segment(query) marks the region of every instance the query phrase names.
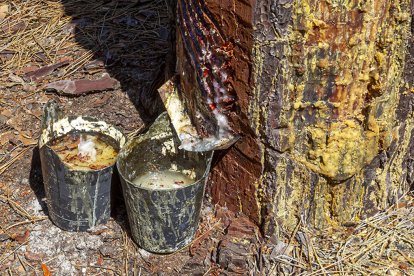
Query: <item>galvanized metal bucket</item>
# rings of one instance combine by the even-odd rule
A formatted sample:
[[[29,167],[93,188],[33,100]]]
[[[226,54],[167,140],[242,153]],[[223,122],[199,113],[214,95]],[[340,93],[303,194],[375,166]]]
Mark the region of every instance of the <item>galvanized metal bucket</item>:
[[[173,129],[167,113],[162,113],[146,133],[131,140],[121,149],[117,161],[117,166],[121,179],[126,206],[133,239],[145,250],[157,253],[168,253],[173,252],[189,244],[192,240],[197,230],[206,181],[210,168],[212,152],[190,152],[179,149],[180,141]],[[160,189],[152,189],[133,183],[134,179],[143,173],[154,170],[167,170],[172,167],[184,170],[194,170],[196,177],[193,183],[178,188]]]
[[[68,167],[51,148],[48,144],[51,141],[66,134],[74,131],[95,133],[99,133],[107,136],[113,139],[119,149],[125,144],[126,139],[122,132],[117,129],[113,126],[95,118],[75,116],[65,116],[60,110],[55,102],[48,102],[44,109],[44,114],[42,124],[42,131],[39,143],[39,150],[40,154],[42,171],[49,215],[52,221],[59,227],[65,230],[72,231],[85,231],[90,228],[106,222],[109,218],[111,208],[110,203],[111,179],[114,165],[97,170],[76,170]]]

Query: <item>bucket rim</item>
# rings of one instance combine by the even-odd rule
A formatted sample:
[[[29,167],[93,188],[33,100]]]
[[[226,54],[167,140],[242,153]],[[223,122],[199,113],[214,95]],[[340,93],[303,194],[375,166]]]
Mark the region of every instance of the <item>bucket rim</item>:
[[[207,157],[206,161],[207,163],[205,171],[203,175],[196,181],[186,185],[178,187],[164,188],[151,188],[143,187],[134,183],[124,176],[124,175],[120,169],[120,160],[121,159],[117,158],[116,163],[117,170],[121,180],[125,181],[125,183],[136,188],[149,191],[165,192],[176,191],[189,188],[198,184],[203,181],[207,181],[208,174],[210,173],[211,164],[214,152],[215,151],[209,151],[211,152],[206,152]],[[199,152],[197,153],[201,153],[203,152]]]
[[[109,127],[113,128],[121,137],[119,144],[120,150],[127,142],[127,137],[120,128],[100,118],[91,116],[73,115],[68,115],[54,122],[53,124],[57,124],[61,122],[66,121],[70,124],[70,122],[75,120],[77,119],[81,119],[90,123],[94,123],[101,122]],[[39,149],[45,146],[51,139],[44,138],[49,130],[50,129],[42,129],[41,132],[38,143]],[[54,138],[60,137],[69,133],[74,130],[76,129],[71,125],[72,127],[69,131],[65,131],[61,134]],[[96,131],[92,130],[88,132],[95,133],[93,132],[97,133],[100,131]],[[116,138],[110,135],[107,136],[109,136],[115,139],[117,139]]]

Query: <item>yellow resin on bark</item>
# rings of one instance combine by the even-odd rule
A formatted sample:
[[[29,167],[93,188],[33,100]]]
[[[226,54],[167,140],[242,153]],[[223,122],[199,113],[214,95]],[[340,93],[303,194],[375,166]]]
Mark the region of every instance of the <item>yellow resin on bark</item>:
[[[263,50],[271,44],[285,43],[283,54],[290,58],[294,55],[293,46],[303,49],[300,55],[303,59],[303,76],[297,77],[292,61],[281,60],[281,69],[277,74],[282,74],[287,83],[283,91],[283,107],[278,121],[288,123],[289,139],[289,150],[281,154],[275,168],[266,168],[266,154],[262,153],[263,173],[257,185],[258,207],[264,207],[262,200],[269,197],[268,190],[274,190],[270,211],[287,229],[294,230],[300,212],[312,212],[313,225],[321,227],[359,220],[364,206],[363,198],[367,198],[379,208],[387,208],[389,199],[386,176],[391,171],[392,185],[399,189],[403,158],[408,147],[414,119],[410,115],[406,124],[404,143],[398,144],[391,162],[377,172],[377,178],[371,183],[365,183],[364,168],[382,151],[387,150],[391,143],[398,139],[398,130],[401,126],[396,119],[395,111],[399,101],[406,48],[407,36],[410,32],[409,0],[361,1],[357,0],[339,1],[296,0],[293,4],[293,23],[289,37],[280,37],[270,41],[255,41],[252,54],[254,67],[253,79],[255,83],[249,108],[250,124],[263,142],[264,138],[260,130],[264,128],[269,113],[268,106],[261,105],[260,98],[264,92],[259,82],[265,60]],[[333,70],[338,73],[333,82],[335,95],[327,99],[319,94],[316,101],[304,100],[305,87],[314,76],[319,76],[323,96],[328,80],[323,72]],[[312,110],[316,114],[314,123],[309,123],[298,115],[303,109]],[[288,159],[297,163],[290,177],[285,177]],[[310,189],[310,171],[319,175],[312,195]],[[274,189],[269,189],[266,177],[271,174],[275,176]],[[363,16],[359,24],[349,25],[361,11]],[[376,184],[379,188],[372,194],[364,188]],[[305,127],[297,129],[293,126],[300,121]],[[269,146],[262,143],[263,151]],[[313,210],[300,210],[305,206]],[[330,112],[333,106],[335,118]],[[318,52],[326,55],[320,58]],[[313,203],[307,200],[313,196]],[[347,185],[342,184],[347,180]]]
[[[303,139],[292,133],[292,157],[314,171],[332,179],[343,180],[356,174],[377,155],[379,151],[387,148],[392,140],[388,138],[393,128],[395,106],[398,102],[405,47],[405,39],[408,32],[408,20],[398,22],[390,12],[391,1],[354,1],[343,2],[313,1],[296,1],[294,9],[294,23],[290,38],[290,45],[301,45],[305,59],[305,76],[295,80],[302,82],[292,84],[295,88],[305,84],[311,77],[320,75],[322,85],[326,79],[325,75],[315,71],[317,67],[329,70],[334,68],[338,73],[335,82],[336,95],[329,100],[336,107],[337,118],[332,118],[318,111],[317,124],[306,126],[307,135],[312,139],[307,150],[303,151]],[[293,105],[293,110],[302,105],[303,89],[295,89],[297,101]],[[354,27],[348,25],[352,18],[360,13],[364,14],[360,24]],[[340,14],[343,19],[343,26],[339,21],[335,24],[329,23]],[[317,54],[322,48],[328,56],[317,60]],[[383,109],[382,115],[377,115],[375,110],[380,104]],[[402,1],[394,1],[393,5],[400,8]],[[402,18],[407,18],[402,11],[397,14]],[[316,109],[321,107],[320,103],[312,106]],[[291,117],[293,122],[296,113],[294,110]],[[325,125],[326,119],[333,122]],[[295,74],[290,70],[289,75]]]

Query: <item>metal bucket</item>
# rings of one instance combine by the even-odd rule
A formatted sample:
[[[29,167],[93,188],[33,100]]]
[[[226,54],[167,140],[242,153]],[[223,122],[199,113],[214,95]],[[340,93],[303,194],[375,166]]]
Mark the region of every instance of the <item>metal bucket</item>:
[[[117,166],[121,179],[126,206],[133,239],[145,250],[157,253],[166,253],[173,252],[189,244],[192,240],[197,230],[206,181],[210,168],[212,152],[190,152],[179,149],[180,141],[174,131],[167,114],[163,112],[146,133],[139,136],[128,142],[120,151],[117,161]],[[180,170],[192,170],[196,173],[194,183],[176,188],[163,189],[143,187],[138,183],[133,183],[134,179],[138,176],[153,170],[167,170],[174,167]]]
[[[44,114],[42,122],[42,131],[39,143],[39,150],[40,154],[42,171],[49,215],[52,221],[59,227],[65,230],[74,231],[85,231],[90,228],[106,222],[109,218],[111,209],[110,202],[110,195],[112,174],[114,165],[97,170],[77,170],[69,168],[50,147],[48,143],[66,134],[76,131],[102,134],[111,138],[117,143],[116,147],[120,148],[125,144],[126,140],[125,136],[115,127],[95,118],[75,116],[69,116],[65,117],[55,102],[48,102],[44,109]]]

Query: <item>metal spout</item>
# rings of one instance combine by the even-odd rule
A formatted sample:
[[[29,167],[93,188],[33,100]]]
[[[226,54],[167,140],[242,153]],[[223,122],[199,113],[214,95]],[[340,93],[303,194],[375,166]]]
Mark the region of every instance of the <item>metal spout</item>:
[[[192,123],[186,107],[184,103],[180,98],[179,90],[175,78],[173,78],[165,83],[159,90],[159,92],[163,101],[173,126],[181,143],[180,149],[191,151],[200,152],[227,149],[237,141],[240,137],[231,130],[227,123],[219,119],[224,117],[226,115],[220,114],[216,114],[216,123],[217,129],[216,133],[210,133],[206,136],[201,136],[198,132],[196,128]]]

